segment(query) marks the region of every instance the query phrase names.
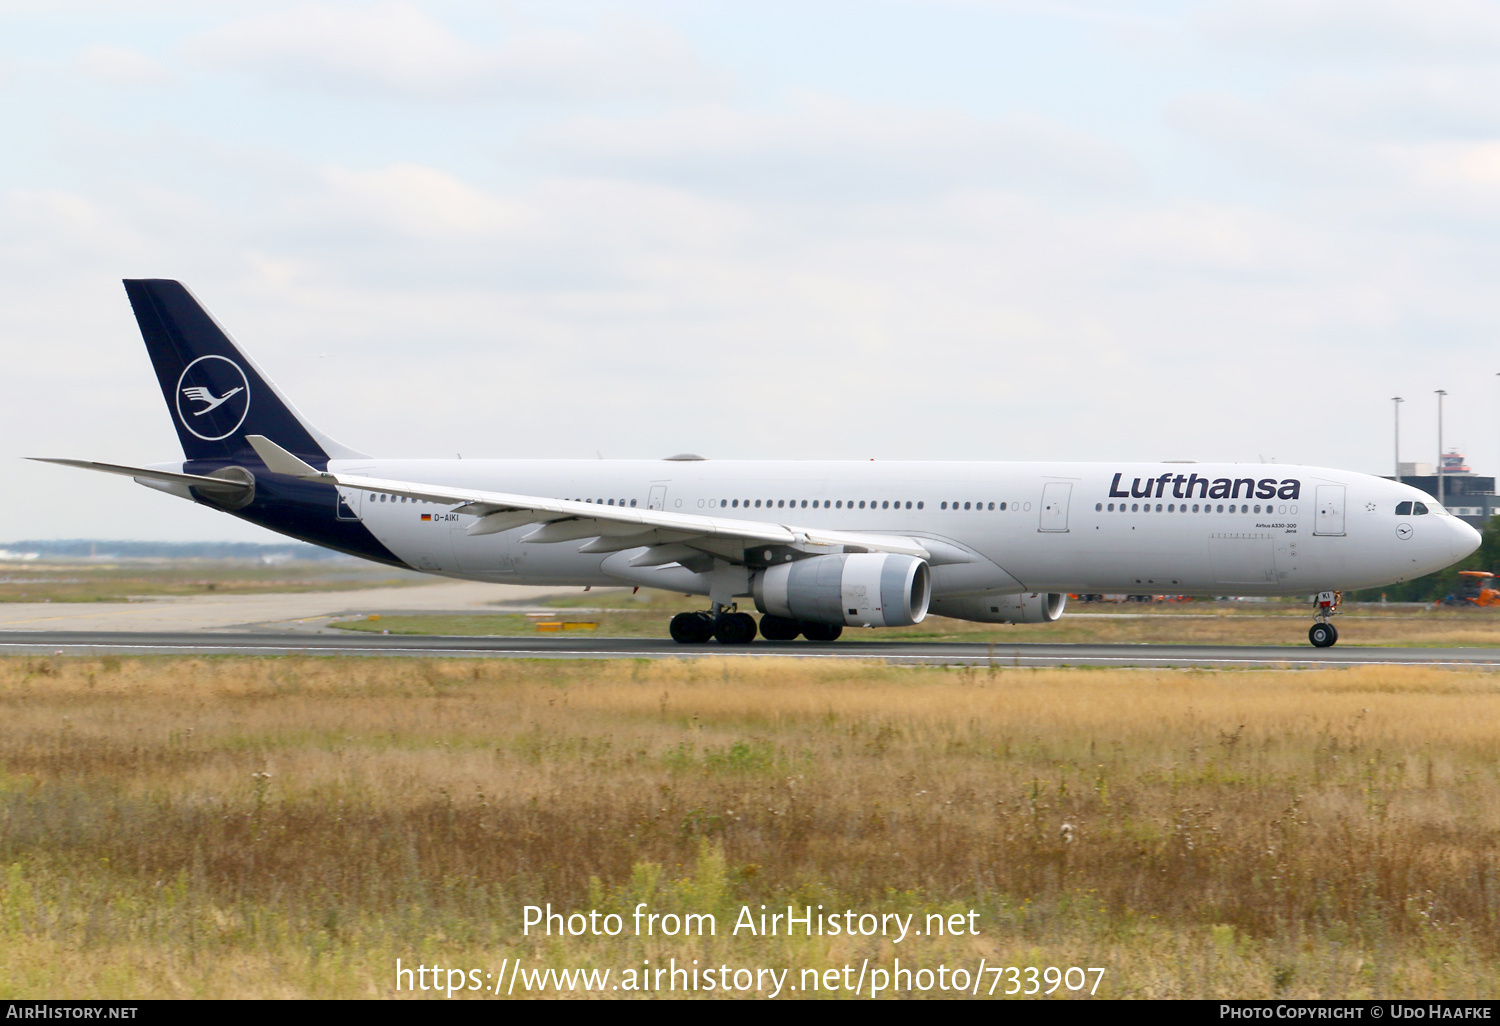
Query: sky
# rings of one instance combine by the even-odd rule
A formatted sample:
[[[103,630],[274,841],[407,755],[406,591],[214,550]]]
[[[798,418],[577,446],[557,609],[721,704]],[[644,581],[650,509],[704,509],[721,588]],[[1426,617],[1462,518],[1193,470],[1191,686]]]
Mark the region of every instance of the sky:
[[[1393,396],[1402,396],[1402,459],[1435,460],[1438,389],[1446,389],[1444,439],[1483,473],[1500,469],[1500,4],[1470,0],[1234,0],[1196,3],[814,0],[235,2],[0,0],[0,456],[7,469],[0,538],[272,539],[268,532],[121,479],[21,461],[39,455],[142,465],[182,456],[119,280],[128,276],[182,279],[318,428],[377,457],[655,458],[690,450],[714,458],[1276,461],[1391,473]]]

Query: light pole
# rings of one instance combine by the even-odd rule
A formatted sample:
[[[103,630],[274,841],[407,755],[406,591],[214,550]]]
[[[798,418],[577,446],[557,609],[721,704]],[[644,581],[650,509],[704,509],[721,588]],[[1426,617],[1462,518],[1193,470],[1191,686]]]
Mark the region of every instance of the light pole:
[[[1403,397],[1392,397],[1395,419],[1395,435],[1394,448],[1395,460],[1394,473],[1396,482],[1400,483],[1401,479],[1399,453],[1399,406],[1404,401]]]
[[[1443,424],[1443,397],[1447,394],[1445,390],[1438,390],[1434,391],[1438,398],[1438,459],[1436,471],[1437,475],[1438,506],[1445,506],[1443,466],[1443,440],[1442,436]]]

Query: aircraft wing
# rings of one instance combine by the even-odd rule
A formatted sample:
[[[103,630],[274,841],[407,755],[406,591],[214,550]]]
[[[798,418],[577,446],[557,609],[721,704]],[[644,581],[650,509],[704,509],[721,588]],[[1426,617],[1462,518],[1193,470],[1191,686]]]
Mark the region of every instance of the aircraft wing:
[[[925,558],[930,554],[920,541],[908,537],[851,532],[601,504],[319,471],[263,436],[249,434],[248,440],[271,472],[361,490],[456,506],[453,511],[478,517],[466,533],[479,536],[533,524],[540,525],[521,540],[537,543],[593,539],[581,552],[614,552],[645,546],[650,550],[630,562],[643,567],[682,561],[702,552],[736,562],[744,561],[746,548],[762,545],[790,546],[812,552],[829,549],[900,553]]]

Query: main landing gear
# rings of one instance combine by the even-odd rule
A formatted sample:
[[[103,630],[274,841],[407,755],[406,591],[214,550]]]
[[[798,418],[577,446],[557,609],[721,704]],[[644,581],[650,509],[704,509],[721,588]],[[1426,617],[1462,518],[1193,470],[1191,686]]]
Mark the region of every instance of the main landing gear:
[[[832,642],[842,634],[842,626],[792,620],[771,614],[763,614],[760,624],[761,634],[770,641],[794,641],[800,634],[808,640],[816,642]]]
[[[673,640],[681,644],[702,644],[712,639],[726,645],[749,644],[756,638],[757,624],[751,615],[721,608],[715,611],[687,612],[676,614],[669,623],[669,633]],[[842,626],[803,622],[766,614],[760,620],[758,632],[770,641],[791,641],[801,635],[814,642],[832,642],[842,634]]]
[[[1336,628],[1327,620],[1338,612],[1341,604],[1342,596],[1340,592],[1321,592],[1314,601],[1317,621],[1309,630],[1309,640],[1313,646],[1321,648],[1332,647],[1339,637]]]
[[[720,610],[717,616],[711,611],[679,613],[670,620],[669,633],[673,640],[681,644],[701,644],[713,639],[722,644],[750,644],[757,635],[756,621],[749,614]]]

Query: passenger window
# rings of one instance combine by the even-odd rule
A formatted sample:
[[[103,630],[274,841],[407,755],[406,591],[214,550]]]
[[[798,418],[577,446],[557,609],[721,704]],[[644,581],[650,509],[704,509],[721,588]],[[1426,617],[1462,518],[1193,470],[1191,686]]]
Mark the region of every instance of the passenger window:
[[[807,500],[801,500],[801,508],[807,508],[808,505]]]
[[[1103,503],[1096,503],[1096,512],[1102,511]]]
[[[947,502],[946,501],[941,503],[941,509],[946,510],[948,506]]]
[[[1131,512],[1137,512],[1139,508],[1138,505],[1133,503],[1131,506]]]
[[[1412,511],[1413,515],[1426,515],[1429,511],[1426,505],[1421,502],[1414,502]]]
[[[1002,511],[1005,511],[1007,508],[1007,502],[1001,502],[998,508]]]
[[[1115,509],[1113,502],[1108,505],[1108,511],[1113,512]]]
[[[864,501],[860,501],[858,505],[859,510],[860,509],[864,509],[865,507],[865,503]]]
[[[632,508],[636,507],[637,503],[637,499],[631,499],[629,504]]]
[[[965,510],[969,510],[971,505],[969,502],[965,502],[963,507]]]
[[[924,508],[924,504],[922,501],[918,501],[916,505],[916,509],[920,510]]]
[[[881,506],[882,509],[889,509],[889,502],[887,499],[886,501],[882,501]]]
[[[777,500],[777,508],[785,508],[785,500]]]
[[[1412,514],[1412,509],[1413,503],[1409,501],[1398,503],[1395,509],[1396,516],[1408,516]]]
[[[1192,512],[1196,513],[1200,511],[1200,508],[1198,504],[1194,504],[1192,507]]]

